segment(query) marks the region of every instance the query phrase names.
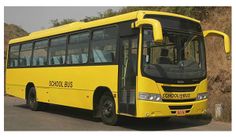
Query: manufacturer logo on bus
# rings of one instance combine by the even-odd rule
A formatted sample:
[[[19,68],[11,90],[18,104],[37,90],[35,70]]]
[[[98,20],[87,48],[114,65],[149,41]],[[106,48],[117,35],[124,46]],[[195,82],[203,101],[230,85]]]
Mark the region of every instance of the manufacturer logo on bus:
[[[164,99],[186,99],[190,98],[190,94],[163,94],[162,97]]]
[[[181,84],[179,83],[186,83],[182,80],[177,80],[177,83]]]

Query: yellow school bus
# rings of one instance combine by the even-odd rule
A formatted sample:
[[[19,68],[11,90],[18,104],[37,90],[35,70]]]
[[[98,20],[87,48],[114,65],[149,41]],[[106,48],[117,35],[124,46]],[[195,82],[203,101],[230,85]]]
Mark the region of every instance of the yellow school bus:
[[[136,11],[128,13],[94,21],[88,22],[77,22],[57,27],[31,33],[27,36],[10,40],[9,45],[6,74],[6,93],[13,96],[24,99],[30,108],[35,111],[40,109],[46,104],[54,104],[85,109],[93,111],[95,117],[100,117],[104,123],[112,125],[116,124],[120,115],[142,118],[151,118],[194,115],[200,115],[206,113],[208,93],[207,94],[206,63],[206,58],[204,38],[209,35],[218,35],[224,38],[225,53],[230,54],[230,41],[228,35],[222,32],[214,30],[208,30],[202,31],[200,21],[186,16],[166,12],[148,11]]]

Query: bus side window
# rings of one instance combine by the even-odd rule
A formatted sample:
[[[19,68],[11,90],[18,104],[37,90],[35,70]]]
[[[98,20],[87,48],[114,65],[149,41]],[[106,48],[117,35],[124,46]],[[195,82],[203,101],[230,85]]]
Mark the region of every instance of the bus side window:
[[[64,64],[65,61],[63,61],[63,56],[65,56],[66,52],[66,43],[67,37],[65,36],[60,37],[51,39],[49,50],[49,65],[60,65]]]
[[[20,51],[19,64],[20,67],[26,67],[30,66],[32,51],[32,49],[33,43],[25,43],[27,44],[22,44],[21,47]]]
[[[42,66],[46,65],[47,61],[47,54],[48,44],[48,40],[41,40],[43,41],[39,41],[35,42],[34,47],[33,53],[33,57],[32,66]]]
[[[88,59],[87,56],[88,58],[89,41],[89,32],[80,32],[82,33],[73,34],[69,36],[69,41],[68,48],[67,59],[66,63],[69,64],[82,64],[87,63]]]
[[[12,45],[11,47],[10,45],[9,54],[8,63],[8,67],[18,67],[18,61],[19,53],[20,45]]]
[[[87,63],[88,59],[88,54],[81,54],[80,59],[81,62],[83,63]]]
[[[45,61],[43,57],[39,57],[38,59],[38,63],[37,64],[41,66],[46,64],[44,63]]]
[[[91,59],[92,62],[95,63],[111,63],[115,61],[116,50],[117,44],[117,28],[115,27],[109,27],[111,28],[106,28],[101,30],[97,30],[93,32],[92,40],[91,49],[90,53],[92,54]]]

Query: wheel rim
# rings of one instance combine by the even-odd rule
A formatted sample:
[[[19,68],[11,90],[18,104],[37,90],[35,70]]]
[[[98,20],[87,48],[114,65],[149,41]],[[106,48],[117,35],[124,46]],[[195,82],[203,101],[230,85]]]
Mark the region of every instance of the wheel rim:
[[[103,110],[102,108],[103,117],[104,116],[108,118],[112,117],[113,113],[113,102],[110,100],[105,100],[103,104],[103,108],[102,106]]]
[[[31,92],[30,91],[29,98],[29,103],[32,108],[33,105],[36,101],[35,97],[36,99],[36,97],[35,93]]]

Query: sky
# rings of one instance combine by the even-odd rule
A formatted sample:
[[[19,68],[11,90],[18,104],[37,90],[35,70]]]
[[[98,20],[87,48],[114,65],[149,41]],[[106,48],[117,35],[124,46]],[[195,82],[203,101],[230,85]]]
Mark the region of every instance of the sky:
[[[74,19],[78,21],[85,18],[86,16],[90,17],[91,16],[97,16],[99,12],[102,12],[108,9],[112,9],[116,11],[120,9],[122,7],[9,7],[5,6],[4,9],[4,22],[9,24],[13,24],[17,25],[21,27],[28,32],[31,32],[40,30],[45,29],[51,26],[50,20],[55,19],[61,20],[64,19],[71,18],[69,19]]]

